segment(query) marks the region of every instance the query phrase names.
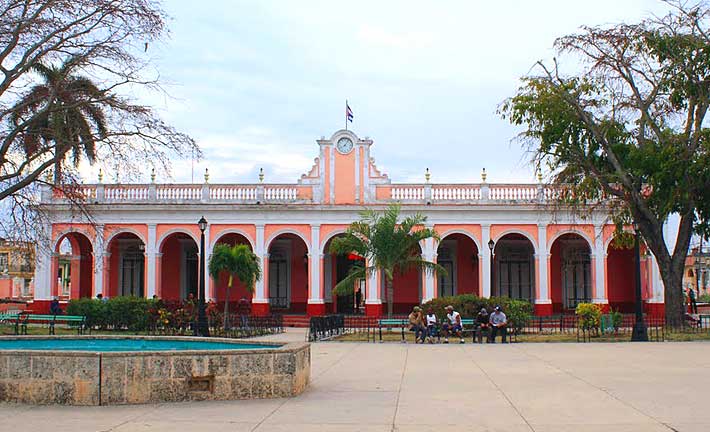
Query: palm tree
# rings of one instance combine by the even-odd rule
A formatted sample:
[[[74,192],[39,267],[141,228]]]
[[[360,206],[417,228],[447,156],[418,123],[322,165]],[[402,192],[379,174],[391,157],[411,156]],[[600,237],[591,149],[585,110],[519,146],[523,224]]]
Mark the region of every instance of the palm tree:
[[[66,154],[71,152],[74,165],[78,166],[83,154],[91,164],[96,159],[96,142],[105,138],[107,134],[107,123],[104,108],[118,101],[114,97],[102,90],[87,77],[71,75],[71,70],[80,62],[72,56],[59,67],[37,63],[31,68],[45,81],[32,87],[29,92],[14,105],[10,119],[14,127],[22,127],[21,142],[25,155],[29,158],[43,151],[41,144],[52,145],[55,158],[54,179],[55,185],[61,181],[62,165]]]
[[[253,292],[255,282],[261,278],[261,270],[258,257],[251,250],[247,245],[239,244],[232,246],[225,244],[216,244],[213,250],[209,262],[209,274],[216,282],[221,274],[225,272],[229,274],[224,310],[224,328],[228,329],[228,308],[231,286],[232,288],[234,276],[243,283],[249,292]]]
[[[423,259],[419,253],[419,242],[429,238],[439,240],[438,234],[432,229],[422,227],[427,218],[418,213],[399,222],[400,208],[399,204],[393,204],[382,212],[367,210],[362,213],[361,220],[351,223],[344,236],[333,239],[330,248],[330,253],[341,254],[352,253],[364,258],[364,263],[353,266],[347,276],[333,288],[337,295],[350,294],[356,281],[365,279],[378,270],[384,273],[388,306],[388,316],[392,316],[394,291],[393,280],[396,273],[403,274],[412,269],[423,270],[428,273],[446,273],[445,269],[437,264]]]

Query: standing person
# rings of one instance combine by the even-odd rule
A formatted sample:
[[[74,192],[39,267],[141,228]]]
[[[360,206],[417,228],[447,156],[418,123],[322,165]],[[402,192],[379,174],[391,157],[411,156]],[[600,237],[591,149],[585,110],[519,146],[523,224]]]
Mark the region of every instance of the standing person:
[[[696,314],[698,314],[697,304],[696,299],[696,295],[695,291],[691,288],[689,288],[688,291],[689,302],[691,311],[691,313]]]
[[[360,307],[362,300],[362,293],[361,288],[358,288],[355,294],[355,310],[356,314],[360,314]]]
[[[448,322],[443,323],[443,331],[445,339],[443,343],[449,343],[448,339],[450,334],[454,334],[460,338],[460,342],[461,344],[465,343],[462,334],[463,329],[460,314],[454,310],[453,306],[449,305],[446,308]]]
[[[505,314],[501,310],[500,306],[496,306],[493,313],[491,313],[489,321],[491,326],[491,335],[490,339],[491,343],[495,343],[496,334],[500,332],[502,336],[502,343],[507,343],[506,337],[507,335],[507,318]]]
[[[432,308],[428,308],[426,318],[427,334],[427,339],[429,343],[433,343],[433,337],[439,337],[438,326],[438,319]]]
[[[476,317],[476,327],[477,337],[478,343],[483,343],[483,334],[485,331],[487,343],[489,338],[490,332],[490,318],[487,309],[483,306]]]
[[[410,330],[415,332],[415,343],[424,343],[425,328],[424,325],[424,318],[420,306],[415,306],[411,312],[408,317],[410,326]]]

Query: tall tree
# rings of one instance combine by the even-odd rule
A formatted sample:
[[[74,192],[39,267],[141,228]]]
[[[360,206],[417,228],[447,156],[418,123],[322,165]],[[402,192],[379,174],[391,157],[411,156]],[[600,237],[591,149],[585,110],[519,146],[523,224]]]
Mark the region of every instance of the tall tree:
[[[692,232],[708,233],[710,210],[710,136],[705,120],[710,100],[710,12],[705,2],[694,5],[678,0],[666,2],[670,9],[666,16],[646,19],[636,24],[622,24],[609,27],[584,27],[580,33],[558,38],[554,43],[559,56],[568,55],[583,65],[579,73],[565,73],[556,58],[551,65],[537,62],[539,74],[522,78],[523,84],[516,94],[501,105],[500,113],[512,123],[524,127],[521,137],[532,152],[534,162],[548,172],[552,182],[566,187],[570,193],[560,195],[563,203],[574,209],[597,209],[596,203],[602,203],[617,225],[617,235],[633,221],[656,259],[665,288],[666,319],[669,324],[677,325],[682,322],[683,308],[682,281],[684,265]],[[680,220],[673,249],[669,251],[664,224],[672,214],[677,214]]]
[[[403,274],[411,270],[421,270],[428,273],[447,272],[444,268],[437,264],[423,259],[419,251],[420,242],[430,238],[439,240],[438,234],[432,229],[425,228],[426,217],[418,213],[400,220],[400,206],[395,203],[382,212],[371,210],[362,211],[360,220],[350,224],[344,236],[333,238],[329,252],[337,254],[346,254],[353,253],[364,258],[364,263],[354,265],[348,275],[333,288],[337,294],[348,294],[352,292],[356,281],[366,279],[378,270],[384,275],[388,310],[388,316],[392,316],[394,292],[396,288],[393,283],[395,274]]]
[[[16,103],[12,110],[10,121],[14,127],[19,127],[25,117],[30,119],[20,136],[25,158],[31,158],[45,144],[54,148],[54,182],[56,186],[61,183],[62,166],[65,158],[59,158],[70,153],[77,168],[83,154],[91,164],[96,160],[96,141],[104,138],[108,133],[105,113],[101,105],[114,102],[110,94],[103,95],[96,84],[86,77],[70,75],[69,71],[77,60],[73,57],[66,60],[60,67],[38,63],[32,66],[32,70],[40,76],[43,82],[32,87],[28,93]],[[54,105],[45,109],[48,104]]]
[[[235,277],[242,282],[249,292],[253,292],[255,282],[261,278],[261,269],[258,258],[247,245],[239,244],[232,246],[225,244],[217,244],[214,248],[208,264],[210,275],[216,282],[222,273],[228,274],[228,281],[225,300],[223,323],[225,329],[227,329],[229,322],[228,317],[230,293],[233,283]]]
[[[165,94],[158,80],[159,74],[152,67],[149,48],[167,36],[166,19],[159,0],[5,0],[0,3],[0,214],[0,235],[11,238],[38,232],[32,229],[40,224],[42,207],[37,205],[39,185],[49,184],[59,193],[70,195],[76,205],[82,206],[82,196],[72,193],[81,181],[80,172],[73,166],[63,163],[69,154],[76,160],[84,155],[89,162],[96,161],[107,167],[119,167],[125,179],[140,175],[147,164],[165,172],[169,171],[171,158],[200,152],[193,140],[163,121],[153,108],[139,101],[147,94]],[[46,179],[48,171],[56,166],[62,168],[54,174],[61,179],[61,184]]]

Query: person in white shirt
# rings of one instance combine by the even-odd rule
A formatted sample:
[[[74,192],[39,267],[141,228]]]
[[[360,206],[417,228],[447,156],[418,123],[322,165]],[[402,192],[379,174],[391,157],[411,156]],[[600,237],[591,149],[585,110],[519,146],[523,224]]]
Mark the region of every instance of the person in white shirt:
[[[433,337],[439,337],[438,324],[438,319],[434,312],[432,308],[428,308],[426,317],[427,335],[427,340],[430,344],[433,343]]]
[[[447,317],[447,322],[443,326],[443,330],[445,338],[444,343],[448,343],[448,339],[449,335],[453,333],[460,338],[460,343],[463,344],[464,340],[462,336],[462,331],[463,329],[460,314],[454,310],[453,306],[450,305],[446,307]]]
[[[489,318],[492,332],[490,338],[490,343],[495,343],[496,336],[499,332],[502,336],[502,343],[507,343],[506,339],[507,333],[507,318],[505,314],[501,310],[500,306],[496,306],[493,313],[491,313]]]

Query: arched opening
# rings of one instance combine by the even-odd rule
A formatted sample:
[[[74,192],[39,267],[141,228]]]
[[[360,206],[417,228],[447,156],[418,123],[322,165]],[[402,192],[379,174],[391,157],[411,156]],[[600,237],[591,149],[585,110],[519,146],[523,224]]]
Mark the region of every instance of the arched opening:
[[[529,238],[517,233],[511,233],[504,236],[497,241],[494,248],[494,285],[492,289],[492,295],[530,301],[534,302],[535,288],[534,247]]]
[[[474,240],[464,234],[454,233],[442,238],[437,249],[437,263],[447,270],[447,274],[437,274],[437,295],[441,297],[462,294],[473,294],[480,295],[479,278],[479,250]]]
[[[550,276],[551,296],[554,312],[559,313],[576,309],[577,303],[588,303],[592,301],[593,294],[591,260],[591,248],[588,242],[581,235],[569,233],[556,238],[551,247],[550,266],[551,272]]]
[[[422,271],[419,269],[411,269],[403,273],[395,269],[393,281],[392,280],[393,288],[393,313],[398,314],[402,314],[411,312],[412,307],[421,303],[421,298],[423,282]],[[387,303],[391,300],[387,298],[387,292],[384,273],[381,280],[382,294],[382,301],[384,310],[387,310]],[[422,255],[421,247],[418,244],[412,254]]]
[[[349,254],[338,255],[329,253],[330,246],[332,239],[343,235],[341,234],[333,237],[327,241],[324,247],[323,279],[325,284],[324,289],[324,296],[327,310],[334,313],[349,314],[357,314],[364,311],[365,289],[365,280],[357,282],[350,293],[342,295],[337,295],[333,293],[333,288],[348,275],[352,267],[358,263],[359,257]]]
[[[83,234],[76,232],[72,232],[64,235],[57,243],[56,251],[57,255],[57,263],[56,286],[53,295],[63,299],[90,297],[92,296],[93,277],[93,252],[90,240]]]
[[[229,299],[226,298],[229,275],[223,272],[219,277],[217,281],[211,281],[213,288],[213,294],[217,302],[223,307],[225,301],[230,301],[230,310],[236,311],[236,304],[241,298],[252,299],[253,293],[248,291],[245,285],[237,279],[233,280],[233,284],[229,294]],[[242,244],[247,245],[251,250],[251,245],[247,238],[243,235],[238,233],[226,233],[217,239],[216,244],[226,244],[230,246],[234,246],[238,244]]]
[[[185,233],[177,232],[167,236],[159,247],[159,251],[162,255],[160,261],[160,297],[166,300],[177,301],[187,298],[191,293],[196,299],[198,295],[198,275],[199,271],[198,252],[198,246],[192,237]]]
[[[108,245],[107,250],[110,255],[108,290],[108,296],[112,297],[119,296],[128,296],[145,297],[145,246],[142,240],[135,234],[128,232],[124,232],[113,237]]]
[[[636,259],[633,247],[628,248],[617,245],[613,240],[607,248],[607,263],[606,267],[607,287],[607,294],[610,307],[626,313],[630,313],[634,311],[635,297],[635,285],[636,281],[635,270]]]
[[[290,233],[285,233],[274,238],[269,245],[268,282],[269,305],[272,311],[284,313],[305,313],[308,296],[308,269],[309,261],[307,244],[298,236]]]

